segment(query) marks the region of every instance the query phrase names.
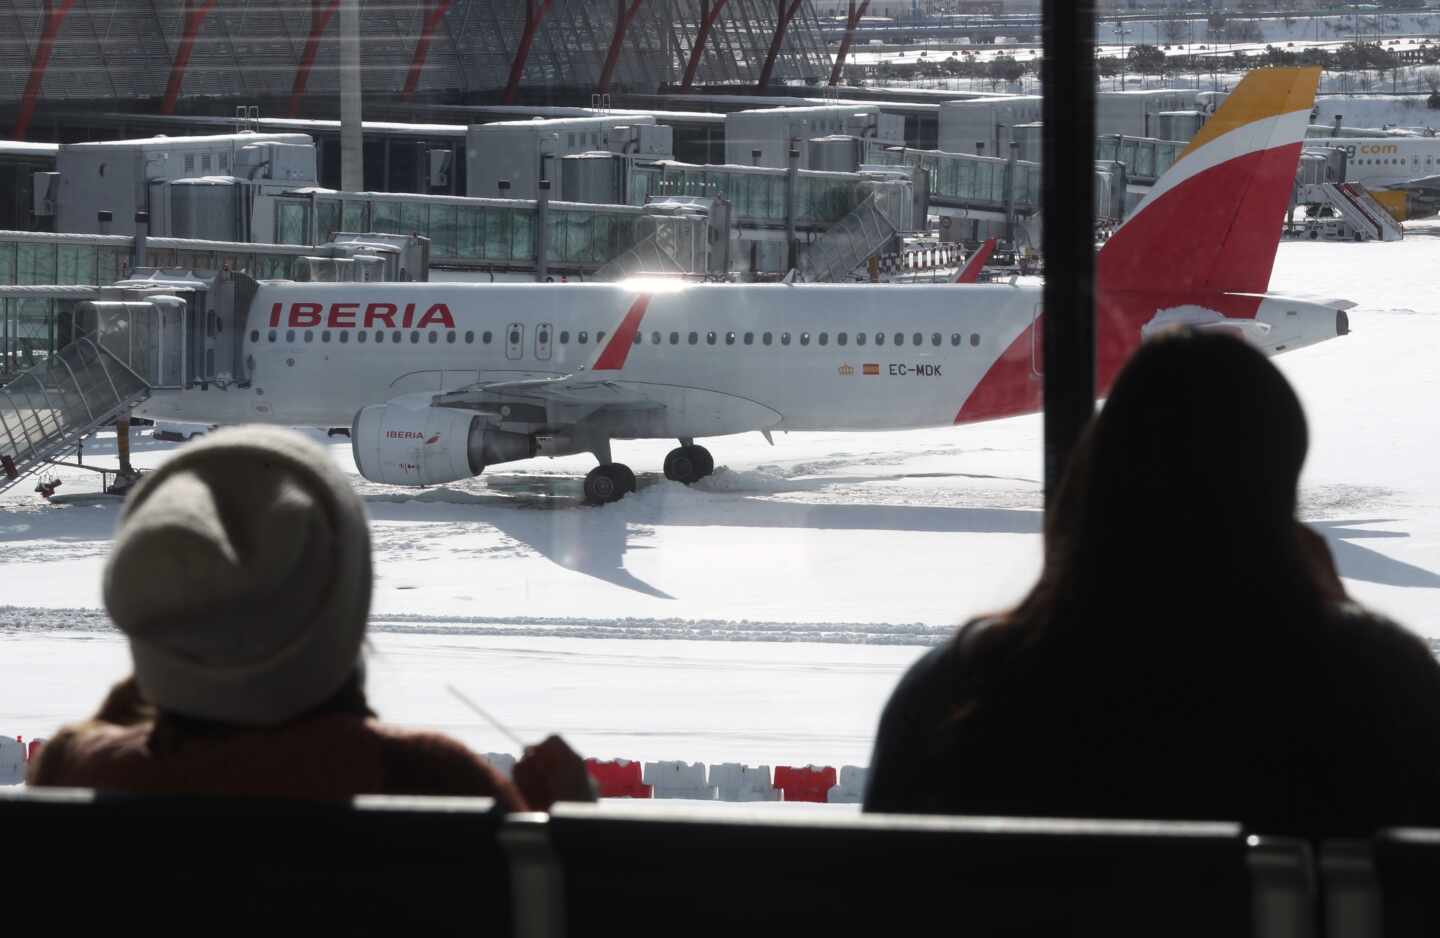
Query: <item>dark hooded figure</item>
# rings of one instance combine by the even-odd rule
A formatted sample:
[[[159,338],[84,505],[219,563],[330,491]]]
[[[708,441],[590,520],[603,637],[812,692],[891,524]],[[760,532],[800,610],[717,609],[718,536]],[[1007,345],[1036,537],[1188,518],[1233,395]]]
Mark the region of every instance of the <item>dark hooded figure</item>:
[[[1424,644],[1403,628],[1347,601],[1322,539],[1296,521],[1297,482],[1307,448],[1307,426],[1298,399],[1278,370],[1249,345],[1224,335],[1180,332],[1146,343],[1121,372],[1102,411],[1079,446],[1047,522],[1045,564],[1038,582],[1014,610],[970,622],[914,665],[895,689],[879,725],[864,806],[869,811],[1240,820],[1264,832],[1364,833],[1381,823],[1440,823],[1440,669]]]

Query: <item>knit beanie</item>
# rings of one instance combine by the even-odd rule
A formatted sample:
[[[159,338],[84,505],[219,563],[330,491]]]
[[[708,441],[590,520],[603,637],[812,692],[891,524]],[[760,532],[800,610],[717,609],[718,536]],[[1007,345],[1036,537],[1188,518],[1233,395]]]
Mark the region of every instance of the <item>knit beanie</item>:
[[[136,679],[145,698],[156,707],[186,716],[237,725],[266,726],[282,723],[319,705],[335,693],[356,669],[366,628],[371,589],[369,533],[362,503],[322,448],[293,431],[260,426],[220,430],[185,446],[133,490],[123,510],[103,579],[104,600],[111,619],[129,637]]]

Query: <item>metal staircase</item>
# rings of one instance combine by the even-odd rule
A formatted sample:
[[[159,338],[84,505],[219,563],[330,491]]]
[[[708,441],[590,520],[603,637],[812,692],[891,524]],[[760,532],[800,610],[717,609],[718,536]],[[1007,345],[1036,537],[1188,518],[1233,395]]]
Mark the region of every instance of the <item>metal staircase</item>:
[[[0,494],[72,450],[82,438],[116,419],[157,390],[171,390],[206,384],[246,386],[242,336],[256,282],[241,274],[229,272],[199,276],[183,271],[147,271],[109,287],[0,287],[0,297],[21,290],[26,297],[41,295],[76,300],[56,327],[72,341],[0,387]]]
[[[800,276],[807,281],[829,281],[845,279],[854,270],[867,262],[872,255],[888,251],[898,233],[897,227],[880,207],[877,194],[872,194],[805,248],[800,257]]]
[[[1404,234],[1402,225],[1361,186],[1351,183],[1327,183],[1304,186],[1302,198],[1307,202],[1329,206],[1351,231],[1356,240],[1398,241],[1403,239]]]
[[[666,247],[664,231],[657,231],[616,256],[592,274],[589,279],[604,281],[618,281],[633,277],[648,275],[684,276],[687,272],[685,268]]]
[[[116,419],[149,394],[150,385],[105,348],[88,337],[81,337],[42,363],[26,371],[0,389],[0,494],[17,484],[49,462],[73,450],[78,442],[86,435]]]

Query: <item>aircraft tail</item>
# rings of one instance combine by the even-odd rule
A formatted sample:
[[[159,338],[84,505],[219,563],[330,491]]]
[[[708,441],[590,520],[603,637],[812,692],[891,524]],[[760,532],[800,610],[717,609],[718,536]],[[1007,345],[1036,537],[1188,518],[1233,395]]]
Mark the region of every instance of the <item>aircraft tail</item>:
[[[1256,319],[1268,285],[1320,75],[1320,68],[1254,70],[1247,75],[1096,257],[1096,393],[1103,396],[1149,327],[1173,322],[1233,320],[1238,328]],[[1044,315],[1039,315],[1006,349],[965,401],[955,420],[959,423],[1034,411],[1040,407]]]
[[[1266,291],[1278,246],[1280,228],[1292,191],[1298,162],[1321,71],[1317,68],[1262,69],[1249,72],[1141,203],[1104,246],[1097,258],[1097,284],[1104,291],[1185,292],[1190,290],[1259,293]]]
[[[993,254],[997,245],[997,240],[993,238],[985,241],[967,261],[955,276],[952,282],[958,284],[973,284],[977,282],[980,272]]]

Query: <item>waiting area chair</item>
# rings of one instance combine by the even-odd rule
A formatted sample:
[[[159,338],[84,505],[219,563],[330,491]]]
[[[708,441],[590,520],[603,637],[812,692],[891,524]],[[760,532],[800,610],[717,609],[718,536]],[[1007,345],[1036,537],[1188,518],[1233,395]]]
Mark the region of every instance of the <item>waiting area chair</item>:
[[[726,935],[884,935],[946,931],[971,936],[1254,936],[1258,938],[1312,938],[1316,905],[1309,848],[1304,842],[1249,836],[1236,824],[1219,823],[859,815],[826,811],[796,816],[770,805],[745,810],[614,804],[558,806],[552,814],[499,814],[486,799],[365,797],[346,803],[101,795],[87,790],[22,790],[0,793],[0,828],[11,847],[6,880],[10,901],[69,930],[132,924],[148,935],[478,935],[550,938],[659,931],[687,938]]]
[[[508,863],[495,836],[502,819],[490,799],[365,797],[339,803],[184,797],[130,797],[72,789],[34,789],[0,793],[0,834],[9,845],[3,878],[11,911],[23,908],[29,921],[47,920],[63,934],[84,934],[99,926],[152,936],[375,935],[379,937],[512,934]]]

